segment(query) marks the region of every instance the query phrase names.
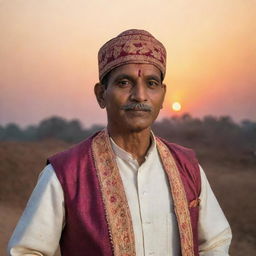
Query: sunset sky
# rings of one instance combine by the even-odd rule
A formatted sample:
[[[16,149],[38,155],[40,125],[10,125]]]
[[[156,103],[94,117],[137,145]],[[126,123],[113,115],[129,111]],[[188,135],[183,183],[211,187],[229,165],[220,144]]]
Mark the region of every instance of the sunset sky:
[[[230,115],[236,122],[247,118],[256,121],[256,0],[132,0],[128,1],[116,0],[0,0],[0,126],[12,122],[21,125],[36,124],[44,118],[56,115],[70,119],[79,118],[86,128],[95,123],[102,124],[106,123],[105,112],[98,107],[93,92],[93,86],[98,80],[97,51],[105,42],[126,29],[135,28],[148,30],[167,47],[167,73],[165,81],[168,87],[164,107],[159,118],[172,116],[174,113],[171,107],[174,102],[180,102],[182,108],[179,114],[189,112],[193,117]]]

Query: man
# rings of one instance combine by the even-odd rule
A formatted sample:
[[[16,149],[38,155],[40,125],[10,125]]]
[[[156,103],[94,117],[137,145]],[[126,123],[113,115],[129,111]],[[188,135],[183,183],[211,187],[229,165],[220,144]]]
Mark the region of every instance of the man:
[[[164,46],[147,31],[134,29],[125,31],[105,44],[99,51],[99,82],[95,86],[95,95],[101,108],[106,108],[108,121],[107,128],[68,150],[50,157],[34,191],[9,243],[9,254],[14,255],[53,255],[60,242],[62,255],[119,256],[146,255],[171,256],[222,256],[227,255],[231,237],[230,227],[212,192],[207,180],[192,151],[154,136],[150,128],[162,107],[167,87],[163,82],[166,68],[166,52]]]

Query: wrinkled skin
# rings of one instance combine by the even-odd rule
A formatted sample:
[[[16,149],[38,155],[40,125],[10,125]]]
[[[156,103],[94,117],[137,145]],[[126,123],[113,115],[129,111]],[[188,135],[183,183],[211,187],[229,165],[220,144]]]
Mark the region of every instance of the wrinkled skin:
[[[102,108],[106,108],[108,121],[108,130],[117,133],[139,133],[145,130],[150,130],[150,127],[158,115],[164,100],[166,90],[166,86],[162,83],[160,70],[152,64],[125,64],[114,69],[110,73],[107,86],[99,84],[95,84],[95,93],[99,104]]]

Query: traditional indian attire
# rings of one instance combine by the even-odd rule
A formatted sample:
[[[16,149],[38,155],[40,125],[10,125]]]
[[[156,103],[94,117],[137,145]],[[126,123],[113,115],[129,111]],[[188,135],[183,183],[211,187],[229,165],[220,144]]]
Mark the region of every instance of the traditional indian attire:
[[[60,153],[48,159],[48,164],[38,183],[18,224],[10,241],[8,250],[11,255],[53,255],[59,243],[64,256],[74,255],[79,256],[143,256],[147,255],[166,256],[227,256],[231,237],[231,233],[229,225],[212,192],[205,176],[192,151],[152,136],[152,142],[144,163],[140,166],[131,155],[118,147],[109,137],[107,131],[103,130],[85,141],[64,152]],[[99,71],[99,77],[100,81],[115,68],[125,64],[136,63],[145,63],[157,66],[164,79],[166,67],[166,50],[162,44],[146,31],[133,29],[125,31],[102,46],[98,53]]]
[[[39,184],[35,190],[9,244],[11,255],[25,255],[19,253],[31,253],[30,247],[40,255],[53,255],[60,239],[62,255],[160,255],[166,256],[189,255],[228,255],[228,249],[231,237],[229,225],[210,189],[202,170],[200,175],[199,167],[192,151],[152,136],[152,144],[147,154],[145,162],[141,166],[126,152],[117,146],[109,137],[106,129],[69,150],[49,158],[48,170],[52,168],[50,177],[48,172],[45,185]],[[50,198],[44,198],[46,193]],[[41,209],[47,214],[42,214]]]

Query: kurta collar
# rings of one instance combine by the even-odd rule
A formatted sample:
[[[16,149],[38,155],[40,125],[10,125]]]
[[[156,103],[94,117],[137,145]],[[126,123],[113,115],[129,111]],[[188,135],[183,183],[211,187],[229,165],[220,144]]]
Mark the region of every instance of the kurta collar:
[[[136,163],[137,166],[139,166],[137,160],[128,152],[123,149],[117,145],[111,137],[110,138],[111,145],[115,155],[125,161],[130,162]],[[143,164],[149,159],[156,153],[157,153],[156,140],[154,135],[152,131],[151,132],[151,137],[150,135],[151,141],[151,143],[150,148],[149,148],[145,157],[145,161]]]

